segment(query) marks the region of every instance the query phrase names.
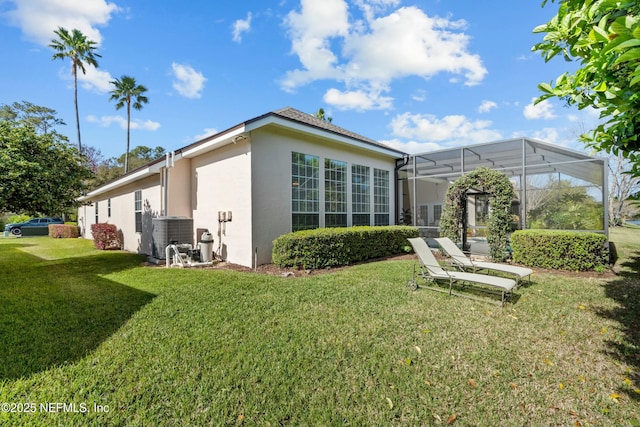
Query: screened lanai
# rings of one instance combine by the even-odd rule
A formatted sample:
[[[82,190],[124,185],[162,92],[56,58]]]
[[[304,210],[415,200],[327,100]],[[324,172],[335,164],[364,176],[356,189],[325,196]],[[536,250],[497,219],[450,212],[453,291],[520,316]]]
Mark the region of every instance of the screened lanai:
[[[519,138],[413,155],[402,162],[398,170],[398,217],[400,223],[419,227],[423,236],[435,237],[439,236],[439,224],[446,192],[449,186],[462,175],[483,166],[504,172],[513,184],[516,195],[512,203],[513,222],[512,229],[547,229],[593,231],[608,234],[606,164],[606,160],[533,139]],[[483,238],[486,233],[491,208],[488,195],[479,188],[469,191],[467,198],[467,237]]]

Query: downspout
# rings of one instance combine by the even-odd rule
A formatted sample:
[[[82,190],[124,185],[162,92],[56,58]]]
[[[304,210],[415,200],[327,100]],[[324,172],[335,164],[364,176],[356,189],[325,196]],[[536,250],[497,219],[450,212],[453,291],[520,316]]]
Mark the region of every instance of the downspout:
[[[175,152],[166,153],[165,166],[162,170],[163,198],[162,216],[169,216],[169,204],[168,200],[169,192],[169,169],[174,167],[175,159]]]
[[[396,225],[400,225],[399,222],[400,214],[399,216],[400,200],[401,195],[402,197],[402,192],[398,191],[399,175],[399,169],[405,166],[409,163],[410,157],[406,152],[401,159],[396,159],[396,165],[394,169],[395,193],[395,217],[396,215],[395,221]],[[402,164],[398,164],[399,161],[402,161]]]

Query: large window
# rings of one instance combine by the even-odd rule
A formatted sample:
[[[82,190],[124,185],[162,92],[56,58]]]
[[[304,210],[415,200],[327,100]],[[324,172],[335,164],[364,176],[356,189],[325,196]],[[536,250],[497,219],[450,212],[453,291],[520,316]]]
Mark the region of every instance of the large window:
[[[319,222],[320,205],[319,196],[319,157],[300,153],[292,152],[292,170],[291,174],[292,180],[292,231],[308,229],[319,228]]]
[[[139,189],[137,192],[136,190],[134,195],[135,201],[134,200],[135,221],[135,232],[142,232],[142,193]]]
[[[361,225],[370,225],[371,210],[370,203],[371,196],[370,195],[371,190],[370,185],[370,168],[366,166],[356,165],[352,165],[352,225],[356,226]]]
[[[374,225],[378,226],[389,225],[389,171],[377,169],[374,169]]]
[[[346,162],[328,159],[324,159],[325,193],[325,227],[343,227],[347,226],[347,166]]]

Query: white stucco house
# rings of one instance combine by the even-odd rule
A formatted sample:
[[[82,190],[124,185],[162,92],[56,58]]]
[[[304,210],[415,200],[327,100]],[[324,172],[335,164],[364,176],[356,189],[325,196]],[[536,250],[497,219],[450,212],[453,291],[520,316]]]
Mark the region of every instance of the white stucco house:
[[[396,192],[395,176],[397,161],[407,156],[402,152],[292,108],[285,108],[250,119],[219,133],[169,153],[166,158],[156,160],[90,192],[84,197],[85,205],[78,209],[78,222],[85,238],[91,238],[90,225],[94,223],[110,223],[116,225],[122,234],[125,250],[151,255],[159,255],[154,243],[154,218],[191,218],[189,234],[194,245],[205,228],[213,234],[215,255],[229,262],[250,267],[271,262],[272,242],[279,235],[301,229],[331,226],[372,225],[396,224]]]

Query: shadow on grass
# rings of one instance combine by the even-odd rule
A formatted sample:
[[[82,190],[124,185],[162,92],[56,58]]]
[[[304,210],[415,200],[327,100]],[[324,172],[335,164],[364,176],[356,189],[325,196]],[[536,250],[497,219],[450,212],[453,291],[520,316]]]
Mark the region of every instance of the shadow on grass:
[[[606,296],[617,302],[617,306],[611,309],[603,309],[597,312],[603,317],[614,320],[619,323],[623,335],[621,340],[608,342],[608,354],[628,366],[632,367],[632,372],[627,376],[632,382],[631,386],[621,389],[633,399],[640,400],[640,394],[633,391],[640,389],[640,251],[634,251],[627,260],[620,264],[621,269],[616,278],[606,283],[604,287]]]
[[[151,301],[155,295],[105,279],[99,275],[133,267],[139,264],[139,259],[135,255],[124,253],[108,253],[47,261],[19,250],[25,246],[17,243],[0,246],[0,372],[0,380],[20,378],[60,365],[77,361],[95,349],[122,326],[133,314]]]

